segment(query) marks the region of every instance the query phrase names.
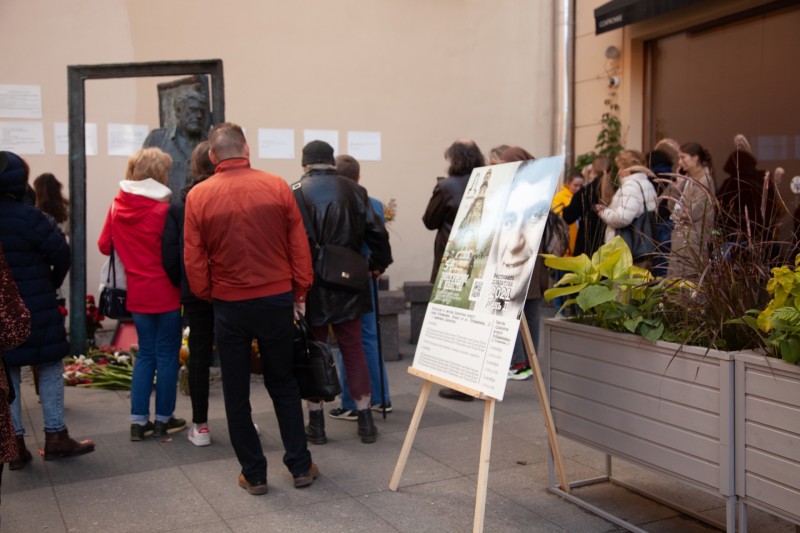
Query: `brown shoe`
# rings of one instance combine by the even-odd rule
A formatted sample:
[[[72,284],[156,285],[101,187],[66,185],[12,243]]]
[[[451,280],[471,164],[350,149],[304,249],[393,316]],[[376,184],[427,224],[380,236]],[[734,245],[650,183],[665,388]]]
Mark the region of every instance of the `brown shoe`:
[[[319,470],[316,464],[312,462],[311,466],[307,472],[294,476],[294,488],[304,488],[310,486],[319,476]]]
[[[439,390],[438,395],[443,398],[462,401],[469,402],[474,400],[474,397],[451,388],[443,388]]]
[[[259,495],[266,494],[268,491],[267,481],[262,482],[264,483],[251,484],[244,476],[244,474],[240,474],[238,482],[239,486],[245,489],[249,494],[254,495]]]
[[[17,458],[9,462],[9,470],[17,470],[23,468],[26,464],[32,460],[32,455],[26,447],[23,434],[16,437],[18,452]]]
[[[90,440],[86,440],[79,442],[69,437],[67,429],[56,432],[45,432],[45,439],[44,460],[48,461],[64,457],[68,457],[80,455],[92,452],[95,448],[95,443]]]

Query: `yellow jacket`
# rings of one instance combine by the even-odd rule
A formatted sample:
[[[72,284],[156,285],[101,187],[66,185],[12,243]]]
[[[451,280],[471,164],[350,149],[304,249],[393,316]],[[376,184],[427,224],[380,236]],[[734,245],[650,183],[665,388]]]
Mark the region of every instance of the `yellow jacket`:
[[[569,188],[563,185],[562,189],[555,194],[551,206],[551,210],[555,213],[561,215],[564,208],[570,204],[573,197],[573,194]],[[577,238],[578,227],[578,223],[576,222],[569,225],[570,242],[568,251],[565,254],[565,256],[571,256],[574,249]]]

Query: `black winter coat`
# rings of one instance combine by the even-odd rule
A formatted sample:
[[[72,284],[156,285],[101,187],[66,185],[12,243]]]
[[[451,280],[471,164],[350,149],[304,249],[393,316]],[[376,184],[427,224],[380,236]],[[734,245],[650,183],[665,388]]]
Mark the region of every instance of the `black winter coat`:
[[[171,200],[162,238],[162,264],[172,284],[181,289],[181,304],[201,302],[191,291],[186,274],[184,260],[184,231],[185,197]]]
[[[452,176],[439,180],[434,189],[423,217],[423,222],[428,230],[437,230],[434,246],[434,259],[431,276],[431,283],[435,282],[436,276],[463,196],[470,177],[466,176]]]
[[[70,346],[66,339],[65,318],[59,311],[55,290],[62,285],[71,264],[70,249],[65,237],[52,219],[34,207],[23,204],[25,177],[4,173],[0,179],[0,241],[21,295],[31,314],[31,334],[21,346],[2,354],[7,366],[19,366],[56,361],[68,355]],[[72,312],[85,312],[81,309]]]
[[[333,169],[315,169],[301,177],[301,189],[317,241],[321,245],[333,244],[346,247],[360,253],[365,242],[370,250],[369,262],[371,270],[383,271],[393,262],[388,234],[383,223],[374,211],[365,189],[350,179],[336,175]],[[306,317],[311,327],[340,323],[353,320],[372,310],[372,305],[368,283],[361,292],[353,292],[322,286],[316,280],[307,297]],[[310,244],[313,258],[314,247]]]
[[[583,187],[572,199],[569,205],[562,210],[562,218],[569,224],[580,221],[575,247],[572,255],[577,256],[584,254],[591,257],[604,242],[606,225],[597,215],[593,208],[595,204],[600,203],[599,190],[600,178]]]

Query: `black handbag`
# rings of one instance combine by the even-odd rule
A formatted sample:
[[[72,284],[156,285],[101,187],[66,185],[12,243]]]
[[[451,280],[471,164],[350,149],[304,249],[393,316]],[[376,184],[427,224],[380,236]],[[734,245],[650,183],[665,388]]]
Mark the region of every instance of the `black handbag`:
[[[301,316],[295,323],[296,330],[293,355],[293,370],[299,386],[301,398],[316,401],[333,401],[342,391],[337,371],[335,358],[330,345],[324,342],[318,341],[313,338],[305,318]]]
[[[105,285],[100,294],[98,304],[98,311],[105,316],[114,319],[118,319],[131,318],[131,314],[128,310],[126,305],[127,297],[127,290],[123,289],[117,287],[115,263],[115,254],[112,241],[108,273]]]
[[[369,269],[367,258],[361,254],[347,247],[333,244],[319,244],[304,199],[300,183],[293,184],[293,190],[299,209],[301,213],[309,240],[312,244],[313,260],[313,267],[316,279],[321,285],[336,289],[358,292],[368,289]]]
[[[369,278],[369,272],[366,258],[349,248],[337,245],[317,245],[317,249],[314,264],[315,273],[322,284],[337,288],[355,291],[363,290]]]
[[[656,247],[655,234],[655,228],[656,224],[655,217],[655,211],[648,211],[646,205],[646,199],[641,184],[638,184],[643,198],[644,212],[633,220],[630,225],[618,230],[618,233],[623,239],[629,247],[634,262],[640,262],[655,252]]]

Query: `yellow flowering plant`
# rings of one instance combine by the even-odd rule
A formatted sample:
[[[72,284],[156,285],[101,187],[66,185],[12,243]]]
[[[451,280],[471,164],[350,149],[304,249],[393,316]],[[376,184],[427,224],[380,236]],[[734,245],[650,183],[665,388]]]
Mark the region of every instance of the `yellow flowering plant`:
[[[731,322],[747,324],[759,333],[766,348],[773,356],[779,357],[790,363],[800,363],[800,270],[800,253],[795,258],[794,267],[786,265],[771,269],[772,276],[767,283],[767,292],[772,298],[763,310],[749,310],[745,316]]]

